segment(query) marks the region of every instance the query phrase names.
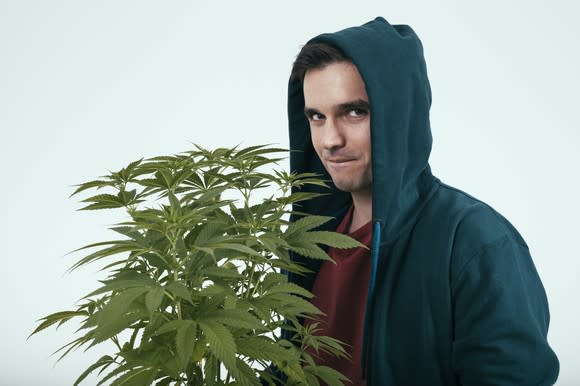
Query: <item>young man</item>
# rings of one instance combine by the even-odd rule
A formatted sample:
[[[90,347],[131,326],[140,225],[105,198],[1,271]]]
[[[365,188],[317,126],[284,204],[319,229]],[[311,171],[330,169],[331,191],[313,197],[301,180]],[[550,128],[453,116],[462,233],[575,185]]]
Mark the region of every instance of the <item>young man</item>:
[[[369,246],[369,250],[328,251],[337,263],[319,263],[293,256],[314,271],[311,275],[289,275],[289,279],[314,293],[313,302],[326,313],[321,333],[335,337],[350,345],[351,360],[338,360],[323,356],[318,360],[348,375],[354,385],[553,385],[559,372],[559,363],[546,338],[549,321],[547,298],[526,243],[510,222],[486,203],[444,183],[432,175],[428,160],[432,143],[429,116],[431,93],[420,40],[408,25],[390,25],[385,19],[379,17],[363,25],[317,36],[304,46],[295,61],[289,85],[288,104],[290,139],[292,170],[298,172],[316,172],[333,181],[332,194],[309,202],[295,209],[312,214],[332,216],[337,220],[325,226],[351,235]]]

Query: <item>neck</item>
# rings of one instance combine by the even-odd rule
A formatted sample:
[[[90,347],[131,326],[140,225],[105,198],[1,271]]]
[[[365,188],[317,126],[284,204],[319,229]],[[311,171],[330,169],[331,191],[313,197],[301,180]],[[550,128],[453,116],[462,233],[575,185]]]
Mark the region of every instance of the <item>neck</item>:
[[[365,192],[363,193],[359,192],[355,193],[351,193],[353,202],[354,208],[352,219],[349,229],[349,233],[355,231],[369,222],[372,218],[372,196],[371,192]]]

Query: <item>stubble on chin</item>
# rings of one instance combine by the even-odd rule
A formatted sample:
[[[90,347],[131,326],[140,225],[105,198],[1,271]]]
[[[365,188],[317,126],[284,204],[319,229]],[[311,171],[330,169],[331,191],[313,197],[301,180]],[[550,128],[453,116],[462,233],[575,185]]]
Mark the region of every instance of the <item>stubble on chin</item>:
[[[343,176],[339,178],[331,176],[334,184],[339,190],[350,193],[355,193],[367,191],[370,191],[372,186],[372,179],[371,175],[363,174],[365,175],[353,176]]]

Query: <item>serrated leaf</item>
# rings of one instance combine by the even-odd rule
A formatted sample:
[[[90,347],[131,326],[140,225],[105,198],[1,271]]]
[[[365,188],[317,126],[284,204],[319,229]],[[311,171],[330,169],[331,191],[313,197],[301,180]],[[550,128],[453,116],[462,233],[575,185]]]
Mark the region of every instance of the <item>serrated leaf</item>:
[[[69,197],[69,198],[83,191],[91,188],[95,188],[99,189],[103,187],[109,186],[113,186],[113,182],[106,180],[96,180],[84,183],[75,185],[73,186],[78,186],[78,187]]]
[[[118,378],[113,381],[109,386],[140,386],[151,385],[155,377],[157,370],[153,368],[149,367],[140,367],[136,368],[133,368],[126,372]]]
[[[210,278],[233,278],[231,279],[241,278],[242,276],[237,270],[221,267],[208,267],[199,271],[199,275],[206,276]]]
[[[84,326],[91,326],[95,324],[93,345],[110,338],[127,328],[137,320],[147,315],[145,309],[133,301],[146,292],[149,288],[131,288],[121,292],[114,297],[100,310],[91,315]]]
[[[161,335],[171,331],[174,331],[184,327],[186,327],[192,322],[189,320],[183,320],[179,319],[181,320],[171,320],[164,324],[159,328],[155,331],[155,335]]]
[[[234,375],[237,382],[235,383],[241,386],[260,386],[262,385],[256,374],[256,370],[252,368],[245,362],[238,358],[236,358],[236,365],[237,369]]]
[[[260,255],[258,252],[251,248],[245,245],[236,243],[213,243],[208,245],[208,247],[216,249],[233,250],[239,252],[243,254],[258,256]]]
[[[216,284],[211,284],[206,287],[202,288],[198,293],[200,296],[209,297],[218,295],[223,293],[227,290],[224,287]]]
[[[279,312],[283,314],[285,312],[292,310],[291,312],[296,313],[303,315],[303,314],[320,315],[321,311],[316,308],[310,301],[304,299],[304,298],[289,294],[283,293],[275,293],[266,295],[262,298],[273,300],[279,309]]]
[[[318,193],[312,192],[297,192],[285,197],[283,197],[279,199],[279,201],[285,204],[293,204],[304,201],[309,200],[325,195],[325,194]]]
[[[298,232],[304,232],[316,228],[332,219],[332,217],[326,216],[321,216],[312,215],[301,218],[296,221],[291,223],[284,234],[284,238],[287,239],[293,235]]]
[[[224,309],[228,310],[231,309],[235,309],[238,302],[238,300],[237,296],[233,295],[226,295],[224,299]]]
[[[205,246],[206,244],[217,236],[223,235],[226,224],[219,222],[208,222],[202,229],[198,235],[195,241],[195,246]]]
[[[261,336],[247,336],[237,340],[237,345],[239,350],[239,354],[245,355],[254,360],[265,360],[279,363],[288,358],[292,353],[267,337]],[[298,360],[297,356],[293,359]]]
[[[236,368],[236,359],[235,355],[237,348],[233,337],[229,329],[223,325],[218,323],[212,324],[203,321],[199,321],[199,324],[208,341],[210,350],[215,356],[219,360],[224,364],[229,371],[235,372]]]
[[[286,153],[290,152],[288,149],[280,148],[274,148],[268,147],[272,144],[264,144],[262,145],[256,145],[244,148],[240,150],[235,153],[235,159],[241,159],[248,158],[254,156],[272,153],[279,153],[281,152]]]
[[[110,379],[131,369],[133,365],[125,363],[125,364],[119,366],[108,373],[97,383],[97,386],[99,386],[103,384]]]
[[[343,386],[345,381],[348,382],[349,380],[343,374],[332,368],[325,366],[320,365],[318,366],[304,366],[304,371],[314,374],[329,386]]]
[[[189,302],[192,302],[191,293],[190,289],[185,285],[179,282],[173,282],[163,287],[175,297],[178,297],[185,300]]]
[[[334,262],[334,260],[322,249],[312,242],[310,245],[303,243],[299,246],[290,244],[290,250],[291,250],[305,257]]]
[[[185,369],[189,363],[192,356],[196,338],[197,332],[197,323],[193,321],[185,321],[189,323],[185,323],[177,330],[176,339],[176,348],[178,356],[180,360],[182,369]]]
[[[312,242],[329,246],[340,249],[347,249],[359,247],[363,248],[368,249],[368,247],[358,241],[347,235],[335,232],[325,231],[310,231],[300,235],[301,239],[307,242]]]
[[[147,309],[151,315],[160,307],[165,293],[163,287],[157,287],[148,291],[145,298],[145,302]]]
[[[283,293],[287,293],[296,294],[304,297],[309,299],[315,295],[309,291],[300,286],[293,283],[282,283],[277,285],[276,285],[267,290],[267,294]]]
[[[128,237],[134,240],[140,244],[140,245],[147,246],[148,242],[146,238],[140,233],[138,229],[134,227],[124,226],[118,226],[114,227],[108,228],[118,233]]]
[[[131,288],[136,288],[143,287],[152,288],[157,285],[157,281],[156,281],[147,275],[132,271],[122,271],[112,278],[100,282],[104,284],[104,286],[84,296],[83,300],[97,295],[115,290],[123,290]]]
[[[199,363],[203,358],[204,357],[207,350],[207,338],[202,333],[198,340],[196,340],[193,350],[192,356],[191,359],[193,363]]]
[[[219,309],[208,313],[200,319],[209,323],[219,323],[233,327],[251,329],[263,329],[264,327],[262,323],[258,319],[247,312],[239,309]]]
[[[288,248],[288,243],[278,235],[266,234],[259,236],[259,241],[270,251],[275,252],[278,248],[282,246],[283,247]]]
[[[135,189],[130,191],[127,191],[123,189],[118,192],[117,196],[118,200],[123,206],[127,206],[138,202],[142,202],[142,200],[137,200],[135,199],[137,191]]]
[[[123,206],[122,202],[120,201],[119,197],[111,194],[99,194],[87,198],[80,201],[83,202],[96,203],[106,205],[113,205],[110,207],[116,207]]]
[[[105,355],[100,358],[94,363],[85,370],[76,380],[73,385],[73,386],[77,386],[92,372],[100,367],[103,367],[109,364],[114,363],[114,359],[110,356],[109,355]]]
[[[88,313],[85,311],[60,311],[62,312],[57,312],[44,317],[45,318],[38,319],[44,321],[27,337],[29,337],[49,327],[54,324],[58,323],[60,325],[67,321],[76,316],[88,316]]]
[[[217,375],[220,370],[217,359],[211,356],[205,360],[204,370],[205,380],[208,386],[212,386],[216,385],[215,378],[216,380]]]
[[[68,271],[72,271],[84,265],[106,257],[115,255],[120,253],[127,252],[148,252],[149,250],[141,246],[130,241],[121,241],[116,245],[97,251],[86,256],[73,265]]]

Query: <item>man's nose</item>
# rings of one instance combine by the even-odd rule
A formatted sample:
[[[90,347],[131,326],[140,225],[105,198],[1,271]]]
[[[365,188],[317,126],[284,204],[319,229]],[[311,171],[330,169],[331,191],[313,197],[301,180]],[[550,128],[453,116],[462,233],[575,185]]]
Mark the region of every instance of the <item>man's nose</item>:
[[[330,149],[339,148],[344,146],[345,142],[344,136],[339,122],[334,118],[327,118],[324,126],[323,137],[323,144],[325,148]]]

